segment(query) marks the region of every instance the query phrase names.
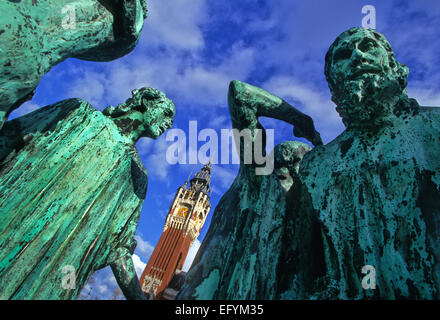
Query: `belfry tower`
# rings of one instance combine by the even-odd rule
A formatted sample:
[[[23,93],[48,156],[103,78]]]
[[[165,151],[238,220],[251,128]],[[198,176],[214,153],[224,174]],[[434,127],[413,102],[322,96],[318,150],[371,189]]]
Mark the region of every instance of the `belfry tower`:
[[[164,293],[174,276],[180,274],[189,249],[194,240],[197,238],[209,212],[211,207],[210,202],[210,185],[211,163],[210,161],[190,180],[190,184],[188,187],[188,180],[179,188],[172,203],[168,214],[166,218],[163,232],[144,270],[140,279],[142,289],[147,296],[151,299],[172,299],[177,293],[171,287],[164,296]]]

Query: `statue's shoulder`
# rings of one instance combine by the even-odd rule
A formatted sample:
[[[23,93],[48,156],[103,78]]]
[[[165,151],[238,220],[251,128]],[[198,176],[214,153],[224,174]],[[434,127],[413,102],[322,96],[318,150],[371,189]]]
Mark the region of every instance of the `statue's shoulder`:
[[[59,102],[40,108],[22,116],[6,122],[0,133],[0,140],[5,140],[6,142],[0,144],[14,145],[17,141],[21,141],[27,136],[35,138],[41,135],[47,135],[62,131],[71,130],[67,128],[74,128],[86,127],[90,130],[99,130],[103,127],[107,128],[111,128],[112,121],[106,117],[99,111],[92,107],[87,101],[76,98],[59,101]],[[113,131],[117,131],[115,128]]]
[[[434,107],[420,106],[419,109],[419,114],[426,119],[431,119],[435,121],[440,121],[440,107]]]
[[[315,146],[314,148],[305,154],[300,167],[300,171],[302,176],[306,177],[311,175],[315,177],[321,175],[323,170],[327,172],[331,172],[328,170],[337,170],[339,171],[344,170],[352,165],[356,151],[359,147],[359,140],[353,132],[349,130],[344,130],[342,133],[330,142],[324,145]]]
[[[79,98],[69,98],[44,107],[38,110],[45,113],[49,112],[62,117],[62,116],[70,113],[74,111],[81,113],[91,113],[97,110],[91,105],[91,104],[84,100]]]
[[[437,136],[440,131],[440,107],[433,107],[421,106],[417,108],[417,113],[413,116],[405,119],[401,124],[401,126],[404,132],[411,132],[417,136],[421,136],[432,135]]]
[[[333,157],[339,150],[343,151],[350,148],[353,142],[354,138],[352,133],[348,130],[344,130],[341,134],[328,143],[324,145],[315,146],[313,149],[305,154],[305,158],[307,157],[308,161],[314,159],[317,161],[322,161],[322,159],[327,159]]]
[[[96,111],[87,101],[77,98],[72,98],[70,99],[66,99],[41,108],[13,120],[15,122],[25,131],[29,131],[31,132],[36,130],[41,131],[45,131],[45,128],[50,128],[57,124],[61,121],[66,119],[71,115],[90,115]]]

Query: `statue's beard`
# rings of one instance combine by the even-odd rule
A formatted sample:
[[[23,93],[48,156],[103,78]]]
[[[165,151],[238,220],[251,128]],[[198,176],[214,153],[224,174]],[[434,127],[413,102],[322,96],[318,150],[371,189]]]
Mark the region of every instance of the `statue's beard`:
[[[348,127],[368,127],[381,126],[386,123],[386,119],[392,112],[393,105],[396,103],[396,99],[401,96],[402,90],[397,79],[393,77],[387,76],[380,74],[367,73],[353,80],[346,80],[340,90],[340,94],[343,98],[337,100],[337,110],[343,120],[344,124]]]

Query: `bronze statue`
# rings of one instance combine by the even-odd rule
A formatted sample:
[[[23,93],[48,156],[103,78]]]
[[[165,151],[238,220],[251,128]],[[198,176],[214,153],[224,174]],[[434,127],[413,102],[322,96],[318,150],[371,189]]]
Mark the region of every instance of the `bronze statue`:
[[[339,35],[326,54],[325,73],[334,101],[346,127],[342,134],[326,145],[321,145],[310,125],[299,132],[309,132],[305,137],[315,144],[315,148],[305,153],[298,170],[289,170],[294,179],[288,193],[282,193],[283,186],[263,180],[276,178],[272,176],[253,177],[254,171],[245,171],[242,164],[235,182],[216,207],[210,228],[178,297],[184,299],[228,298],[243,299],[395,299],[403,298],[420,299],[440,299],[440,293],[440,144],[440,108],[420,107],[416,100],[408,97],[406,91],[408,68],[396,61],[390,45],[383,35],[371,29],[353,28]],[[256,116],[263,115],[258,102],[269,104],[278,101],[266,116],[274,116],[281,120],[291,119],[292,108],[279,108],[282,101],[242,85],[237,94],[233,94],[235,83],[230,90],[230,111],[233,122],[257,128]],[[290,160],[291,169],[299,161]],[[247,180],[243,172],[252,172]],[[297,129],[299,123],[292,123]]]
[[[294,126],[294,134],[298,137],[305,137],[316,145],[323,144],[320,135],[315,129],[312,119],[290,105],[282,99],[260,88],[238,81],[232,81],[229,87],[228,99],[233,128],[237,130],[235,140],[239,143],[240,169],[232,185],[219,202],[215,210],[209,230],[186,277],[185,282],[177,298],[182,299],[278,299],[278,281],[281,275],[277,271],[282,263],[280,259],[285,246],[285,239],[291,217],[287,208],[286,197],[297,182],[297,176],[302,158],[311,149],[307,144],[296,141],[286,141],[276,146],[266,161],[273,157],[273,173],[268,165],[262,170],[253,150],[265,151],[265,131],[257,118],[264,116],[286,121]]]
[[[437,216],[440,212],[440,144],[440,108],[420,107],[416,100],[408,97],[406,91],[408,68],[396,60],[390,45],[383,35],[374,30],[359,28],[353,28],[342,33],[331,46],[326,56],[325,73],[334,101],[346,127],[344,132],[327,145],[316,147],[304,157],[299,174],[300,185],[298,210],[305,211],[313,220],[308,228],[317,230],[314,239],[322,238],[322,243],[314,253],[323,259],[308,266],[308,270],[315,270],[314,274],[309,273],[304,286],[310,288],[309,294],[318,298],[360,299],[365,298],[395,299],[399,298],[440,299],[440,253],[439,249],[440,227]],[[298,284],[291,284],[289,292],[294,296]],[[301,252],[291,249],[290,256],[298,256]],[[288,275],[284,282],[294,281],[293,275]]]
[[[131,257],[136,244],[134,237],[147,188],[147,174],[134,145],[140,137],[156,138],[172,125],[175,112],[174,104],[160,91],[150,88],[133,90],[133,95],[124,103],[100,112],[81,99],[69,99],[48,106],[16,119],[6,122],[0,137],[0,299],[74,299],[93,272],[106,266],[111,266],[118,283],[127,299],[144,299]],[[63,279],[69,275],[62,273],[66,268],[74,271],[74,286],[62,287]]]

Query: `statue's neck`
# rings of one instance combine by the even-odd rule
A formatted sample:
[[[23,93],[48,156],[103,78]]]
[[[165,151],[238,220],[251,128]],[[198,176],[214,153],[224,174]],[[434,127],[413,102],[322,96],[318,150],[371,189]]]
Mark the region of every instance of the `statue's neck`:
[[[129,115],[125,115],[115,118],[111,118],[116,125],[120,133],[129,140],[135,144],[144,134],[145,129],[144,125],[141,120],[131,114]]]

